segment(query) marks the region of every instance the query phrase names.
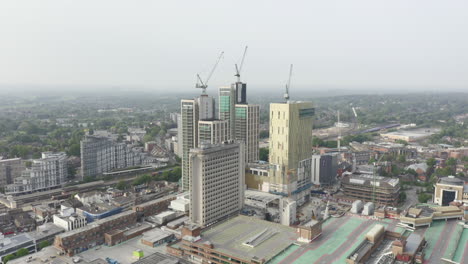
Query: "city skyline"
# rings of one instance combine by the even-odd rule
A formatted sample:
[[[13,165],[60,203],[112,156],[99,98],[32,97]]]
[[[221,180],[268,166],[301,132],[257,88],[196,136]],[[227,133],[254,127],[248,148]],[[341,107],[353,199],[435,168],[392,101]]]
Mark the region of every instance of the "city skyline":
[[[214,90],[233,81],[235,72],[234,64],[240,61],[244,47],[249,46],[241,79],[248,81],[252,90],[282,89],[288,77],[288,64],[296,65],[292,81],[293,90],[318,90],[322,87],[332,87],[346,90],[365,89],[379,92],[382,88],[412,91],[435,90],[461,90],[466,88],[467,53],[466,48],[468,39],[461,33],[468,24],[465,14],[468,5],[462,1],[443,3],[436,1],[366,1],[351,3],[336,1],[299,3],[224,2],[205,1],[201,3],[186,3],[183,8],[176,3],[158,3],[154,1],[144,1],[137,4],[119,1],[95,3],[88,1],[69,3],[51,0],[23,5],[19,3],[1,3],[0,8],[0,23],[5,26],[0,29],[0,70],[4,73],[0,85],[0,91],[12,87],[30,87],[33,91],[47,87],[99,87],[142,87],[146,90],[161,91],[168,87],[187,91],[195,86],[197,72],[206,77],[220,51],[225,51],[225,55],[209,84],[208,90]],[[238,13],[239,20],[228,19]]]

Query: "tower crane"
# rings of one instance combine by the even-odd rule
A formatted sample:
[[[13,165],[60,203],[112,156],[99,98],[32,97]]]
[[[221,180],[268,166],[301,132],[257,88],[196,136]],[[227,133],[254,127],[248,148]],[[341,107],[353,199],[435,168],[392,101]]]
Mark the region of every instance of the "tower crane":
[[[206,92],[206,88],[208,87],[208,83],[212,76],[215,70],[223,56],[224,52],[221,52],[216,62],[204,82],[198,73],[197,75],[197,79],[196,88],[201,88],[202,90],[202,94],[205,94]]]
[[[293,64],[291,64],[290,67],[289,76],[288,81],[286,85],[286,91],[284,95],[284,97],[286,101],[289,101],[289,91],[291,80],[292,73],[293,69]]]
[[[244,52],[239,66],[238,68],[237,62],[235,65],[236,73],[237,74],[233,75],[237,77],[237,82],[240,82],[240,75],[243,65],[246,54],[248,47],[247,45],[244,50]]]

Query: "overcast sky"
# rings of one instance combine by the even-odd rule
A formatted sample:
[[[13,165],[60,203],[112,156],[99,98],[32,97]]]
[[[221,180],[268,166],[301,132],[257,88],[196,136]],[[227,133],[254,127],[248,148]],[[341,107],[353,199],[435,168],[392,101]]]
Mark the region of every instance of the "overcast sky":
[[[224,51],[225,55],[209,84],[211,90],[234,81],[234,64],[240,60],[245,45],[249,46],[242,76],[252,90],[256,87],[282,88],[287,79],[289,64],[294,63],[292,87],[316,89],[323,87],[338,87],[342,89],[378,89],[382,87],[412,89],[468,89],[468,0],[335,0],[304,1],[214,0],[210,1],[138,0],[33,0],[29,1],[1,0],[0,5],[0,84],[4,86],[14,85],[49,86],[93,86],[147,87],[155,90],[174,89],[194,89],[197,73],[206,76],[220,52]]]

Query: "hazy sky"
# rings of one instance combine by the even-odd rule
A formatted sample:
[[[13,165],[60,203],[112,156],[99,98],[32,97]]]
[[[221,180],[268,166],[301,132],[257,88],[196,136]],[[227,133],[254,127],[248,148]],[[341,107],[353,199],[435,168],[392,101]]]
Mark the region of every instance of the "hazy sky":
[[[1,0],[0,5],[0,85],[51,85],[147,87],[153,89],[193,89],[197,71],[206,76],[221,50],[226,54],[209,84],[209,90],[234,81],[234,63],[239,61],[245,45],[249,46],[242,76],[252,90],[255,86],[281,89],[287,80],[289,64],[294,63],[292,87],[309,87],[314,90],[323,87],[339,87],[343,89],[389,87],[420,89],[427,87],[468,89],[468,0],[342,0],[299,1],[219,0],[206,1],[142,0],[33,0],[29,1]]]

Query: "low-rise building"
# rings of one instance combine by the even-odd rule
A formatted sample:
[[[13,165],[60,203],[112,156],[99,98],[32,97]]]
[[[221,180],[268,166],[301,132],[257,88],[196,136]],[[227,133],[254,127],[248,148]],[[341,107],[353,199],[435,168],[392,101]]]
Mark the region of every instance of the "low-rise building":
[[[48,152],[42,152],[42,159],[33,160],[31,167],[22,171],[21,176],[14,179],[14,183],[6,185],[5,194],[15,195],[24,194],[32,192],[48,190],[48,189],[60,187],[67,182],[68,173],[67,166],[67,155],[63,152],[56,153]]]
[[[167,232],[157,228],[151,230],[144,233],[142,239],[141,238],[141,243],[148,246],[153,247],[159,246],[159,245],[173,241],[175,238],[174,234]]]
[[[449,206],[435,207],[421,206],[419,207],[413,207],[408,210],[403,212],[400,216],[400,222],[414,227],[425,226],[430,226],[434,220],[460,219],[463,219],[464,215],[463,209],[456,206]]]
[[[24,233],[11,237],[3,237],[3,235],[0,235],[0,261],[2,261],[5,256],[16,253],[19,249],[24,248],[26,248],[30,253],[35,252],[36,252],[36,245],[32,236],[26,233]]]
[[[182,256],[194,262],[201,263],[205,263],[210,262],[216,264],[237,264],[241,263],[250,264],[262,264],[267,262],[282,252],[294,243],[298,238],[298,234],[294,228],[241,215],[213,225],[202,231],[200,227],[192,226],[185,226],[182,230],[182,240],[176,243],[167,245],[167,251],[171,254],[177,256]],[[309,238],[309,233],[305,232],[304,240]]]
[[[127,227],[135,224],[137,219],[136,213],[132,211],[126,211],[91,223],[84,227],[79,228],[56,236],[54,243],[55,247],[64,253],[70,256],[81,252],[98,245],[104,244],[105,240],[104,234],[113,230]]]
[[[137,213],[137,215],[139,218],[143,217],[147,217],[156,214],[160,213],[164,211],[168,208],[172,201],[176,199],[176,195],[169,195],[150,201],[134,206],[133,207],[133,211]]]
[[[451,201],[456,201],[464,203],[468,203],[468,185],[462,180],[453,176],[447,176],[449,177],[444,177],[438,180],[439,181],[435,184],[434,197],[434,203],[444,206],[449,205]]]
[[[343,177],[341,182],[344,194],[348,197],[361,200],[367,202],[374,202],[377,204],[397,206],[400,192],[400,184],[399,179],[387,177],[367,175],[359,175],[354,174]]]
[[[400,261],[404,263],[414,263],[415,259],[420,260],[416,263],[422,263],[424,256],[422,251],[424,246],[426,242],[423,236],[414,232],[405,239],[401,239],[397,240],[392,243],[392,252],[395,257],[396,255],[396,260]]]

